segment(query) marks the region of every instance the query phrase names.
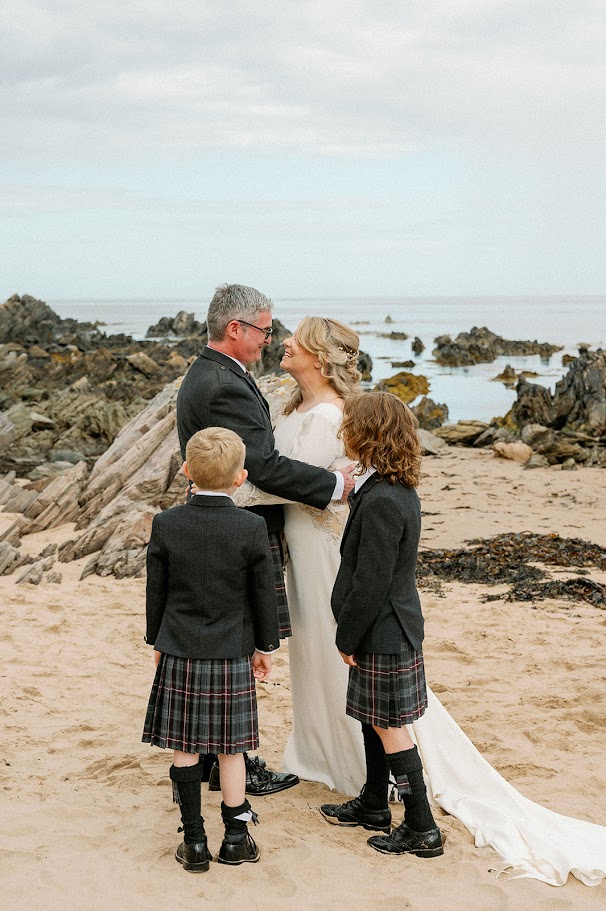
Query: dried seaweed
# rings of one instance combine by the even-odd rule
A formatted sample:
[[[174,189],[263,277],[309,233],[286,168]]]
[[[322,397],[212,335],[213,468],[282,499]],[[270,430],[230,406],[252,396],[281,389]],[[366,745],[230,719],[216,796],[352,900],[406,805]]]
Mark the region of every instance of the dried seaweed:
[[[508,593],[496,595],[487,595],[483,600],[533,601],[548,598],[559,598],[582,600],[601,608],[606,606],[606,587],[587,578],[553,580],[544,569],[532,564],[573,568],[579,573],[589,565],[606,570],[606,549],[578,538],[564,538],[556,534],[544,535],[525,532],[503,534],[487,539],[475,539],[468,542],[473,547],[448,550],[427,550],[419,553],[417,571],[420,587],[426,588],[431,578],[488,585],[507,584],[511,586]]]
[[[508,561],[501,555],[478,549],[440,550],[425,551],[419,554],[417,566],[417,577],[422,578],[429,575],[434,575],[447,581],[460,581],[492,585],[540,580],[546,577],[546,571],[521,561]]]
[[[515,601],[532,601],[563,598],[569,600],[581,600],[589,603],[599,608],[606,609],[606,586],[586,578],[577,578],[579,579],[554,580],[544,583],[532,583],[526,586],[516,584],[504,595],[485,595],[481,601],[488,602],[502,599],[510,602]]]
[[[550,565],[579,568],[590,565],[606,570],[606,549],[578,538],[564,538],[557,534],[537,534],[529,532],[501,534],[489,539],[474,539],[466,543],[476,546],[473,551],[477,553],[488,553],[501,559],[530,561]]]

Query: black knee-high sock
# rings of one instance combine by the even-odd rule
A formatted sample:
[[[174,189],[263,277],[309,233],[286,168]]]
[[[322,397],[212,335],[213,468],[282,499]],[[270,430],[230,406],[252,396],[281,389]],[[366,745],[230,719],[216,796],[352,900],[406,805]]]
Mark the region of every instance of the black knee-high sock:
[[[363,735],[366,765],[366,780],[361,799],[364,806],[371,810],[381,810],[388,808],[388,795],[389,773],[386,765],[384,749],[380,738],[371,724],[361,723]]]
[[[201,763],[192,766],[184,767],[177,767],[173,765],[170,768],[170,777],[173,783],[173,798],[180,805],[184,836],[184,842],[188,844],[195,844],[201,842],[205,835],[204,821],[201,815]]]
[[[396,779],[399,795],[404,802],[405,808],[405,814],[404,821],[409,828],[416,832],[426,832],[436,826],[427,797],[422,764],[416,745],[411,749],[386,755],[385,760]]]
[[[245,840],[247,832],[247,823],[250,822],[257,824],[258,818],[252,809],[250,804],[246,798],[244,803],[236,807],[231,807],[222,802],[221,807],[222,818],[225,828],[225,839],[232,843],[240,843]]]

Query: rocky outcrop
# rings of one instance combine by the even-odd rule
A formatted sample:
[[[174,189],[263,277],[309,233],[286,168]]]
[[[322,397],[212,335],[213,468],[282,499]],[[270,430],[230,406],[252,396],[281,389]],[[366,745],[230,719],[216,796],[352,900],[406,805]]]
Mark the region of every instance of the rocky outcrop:
[[[14,296],[0,306],[0,472],[14,470],[31,480],[57,475],[62,469],[58,453],[66,448],[80,453],[90,467],[108,447],[122,428],[170,383],[183,375],[206,341],[205,325],[194,320],[191,314],[180,313],[173,319],[165,317],[175,331],[194,331],[198,333],[167,344],[151,341],[137,341],[126,335],[106,335],[94,324],[62,319],[46,304],[27,295]],[[264,349],[262,360],[254,369],[257,374],[278,371],[283,352],[282,341],[291,333],[276,319],[271,344]]]
[[[531,446],[534,452],[545,457],[550,464],[562,463],[571,457],[577,463],[584,462],[589,465],[606,465],[606,353],[600,349],[592,352],[581,348],[580,355],[571,362],[568,372],[557,384],[553,394],[545,387],[529,382],[523,378],[518,381],[516,401],[504,419],[504,424]]]
[[[492,332],[487,327],[473,327],[469,333],[459,333],[454,342],[448,334],[435,339],[436,346],[433,350],[433,355],[438,363],[447,366],[469,366],[474,364],[491,362],[500,356],[518,356],[537,355],[548,359],[555,352],[563,347],[536,341],[516,341],[504,339]]]
[[[386,338],[397,341],[407,340],[409,336],[407,333],[400,331],[392,331],[388,333],[379,333],[380,337]]]
[[[586,349],[581,349],[578,357],[570,365],[568,372],[556,385],[553,397],[553,426],[558,429],[573,429],[597,437],[606,437],[606,351],[599,349],[593,352]]]
[[[27,295],[14,296],[0,306],[0,439],[0,471],[16,469],[20,475],[33,479],[40,476],[40,471],[55,475],[60,469],[57,452],[68,448],[80,453],[90,465],[111,443],[124,424],[171,381],[184,373],[189,363],[178,352],[156,342],[138,342],[127,336],[107,336],[94,324],[62,319],[46,304]]]
[[[414,354],[418,356],[425,350],[425,346],[422,340],[417,336],[413,340],[411,347]]]
[[[539,375],[534,371],[522,371],[518,374],[510,364],[507,364],[501,373],[494,377],[492,381],[500,382],[509,387],[514,386],[520,377],[521,378],[535,377]]]
[[[207,337],[207,329],[206,322],[201,323],[195,319],[194,314],[183,311],[179,311],[175,317],[162,317],[157,324],[149,327],[146,333],[146,338],[185,338],[194,336]]]
[[[426,395],[429,391],[429,383],[426,377],[403,371],[391,377],[380,381],[375,387],[375,391],[388,392],[394,394],[406,404],[410,404],[413,401],[420,395]]]
[[[425,430],[432,431],[441,426],[447,421],[449,412],[446,404],[438,404],[424,395],[417,405],[413,406],[412,410],[419,422],[419,427]]]
[[[83,323],[70,319],[62,319],[45,303],[28,295],[21,297],[16,293],[0,306],[0,344],[15,343],[28,347],[36,346],[38,350],[34,352],[33,357],[47,357],[44,346],[55,343],[58,338],[76,333],[95,331],[98,324]]]
[[[520,430],[528,424],[536,424],[548,426],[552,426],[555,416],[555,411],[553,406],[552,395],[548,389],[538,384],[529,382],[523,377],[519,379],[516,389],[517,399],[506,418]]]
[[[372,378],[372,373],[373,363],[370,355],[363,351],[359,351],[358,362],[358,370],[362,373],[362,382],[370,382]]]

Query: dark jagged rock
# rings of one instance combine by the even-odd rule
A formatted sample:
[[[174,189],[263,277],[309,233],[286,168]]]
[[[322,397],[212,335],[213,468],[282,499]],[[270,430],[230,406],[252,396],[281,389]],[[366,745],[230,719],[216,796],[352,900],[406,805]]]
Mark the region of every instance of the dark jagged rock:
[[[412,350],[415,355],[418,356],[425,350],[425,345],[419,337],[415,337],[411,345]]]
[[[28,295],[13,294],[0,308],[0,344],[15,342],[30,347],[52,344],[60,334],[65,332],[70,333],[76,330],[96,330],[95,324],[87,323],[79,323],[75,320],[60,318],[47,304]]]
[[[555,415],[551,394],[549,390],[541,385],[529,382],[523,377],[519,379],[516,389],[517,398],[508,416],[512,423],[520,429],[529,424],[539,424],[551,427],[554,421]]]
[[[380,337],[388,338],[389,339],[399,341],[405,340],[409,338],[408,334],[404,332],[400,331],[393,331],[389,333],[379,333]]]
[[[504,339],[486,328],[473,327],[469,333],[460,333],[453,342],[450,335],[444,335],[435,339],[436,348],[432,351],[437,363],[448,366],[469,366],[474,364],[491,362],[500,356],[517,356],[538,355],[547,359],[555,352],[563,347],[536,341],[517,341]]]
[[[582,431],[596,437],[606,436],[606,351],[599,349],[592,351],[581,349],[578,357],[570,365],[568,372],[556,385],[553,397],[553,425],[558,429],[566,428]]]
[[[372,371],[373,363],[370,355],[367,353],[360,350],[358,358],[358,370],[362,373],[362,382],[370,382],[372,378]]]
[[[493,445],[497,442],[504,442],[509,443],[514,441],[515,437],[514,433],[505,427],[500,427],[495,423],[491,423],[486,430],[485,430],[474,440],[472,445],[476,448],[489,447]]]
[[[554,394],[542,386],[528,382],[522,377],[517,384],[517,399],[509,413],[503,419],[505,426],[520,433],[538,454],[543,455],[550,464],[562,463],[571,457],[578,463],[602,466],[606,465],[606,352],[600,349],[593,351],[581,348],[579,356],[571,362],[568,372],[556,385]],[[535,428],[539,425],[536,434],[528,428]],[[536,438],[530,439],[531,434]]]
[[[29,296],[13,295],[0,309],[0,443],[0,471],[15,469],[27,477],[43,463],[42,473],[57,473],[48,461],[58,449],[72,449],[82,454],[90,465],[106,450],[122,427],[168,384],[181,377],[206,342],[205,326],[182,312],[169,321],[174,331],[198,333],[169,344],[155,341],[138,341],[126,335],[105,335],[95,324],[60,318],[48,305]],[[275,335],[255,370],[258,374],[278,371],[283,351],[281,341],[291,333],[279,321],[274,320]]]
[[[507,386],[513,386],[517,381],[518,375],[513,367],[509,364],[507,364],[501,373],[494,377],[492,381],[501,382]]]
[[[174,338],[178,337],[182,338],[194,336],[207,338],[207,329],[206,322],[201,323],[195,319],[194,314],[183,311],[179,311],[175,317],[162,317],[157,324],[149,327],[146,333],[146,338]]]

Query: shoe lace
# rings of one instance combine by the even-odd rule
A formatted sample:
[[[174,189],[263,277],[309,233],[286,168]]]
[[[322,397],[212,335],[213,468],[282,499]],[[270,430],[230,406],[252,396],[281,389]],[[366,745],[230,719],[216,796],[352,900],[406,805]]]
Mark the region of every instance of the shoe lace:
[[[258,757],[251,758],[247,757],[246,762],[247,770],[252,780],[259,784],[265,783],[271,780],[272,775],[271,771],[261,766]]]
[[[257,851],[257,846],[253,838],[247,829],[246,836],[246,843],[253,854]]]

